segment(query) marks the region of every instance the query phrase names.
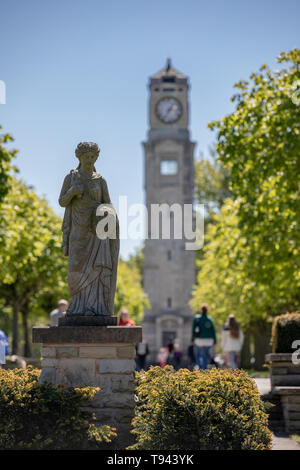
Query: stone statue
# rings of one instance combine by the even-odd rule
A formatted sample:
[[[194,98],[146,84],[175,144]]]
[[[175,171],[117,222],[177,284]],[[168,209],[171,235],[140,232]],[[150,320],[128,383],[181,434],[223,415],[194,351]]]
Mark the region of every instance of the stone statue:
[[[65,212],[62,226],[63,236],[62,248],[64,255],[69,257],[68,279],[70,303],[65,317],[102,316],[112,316],[113,312],[119,250],[119,235],[118,220],[114,209],[116,229],[116,238],[108,238],[101,239],[97,236],[96,227],[100,219],[96,215],[97,207],[101,204],[106,204],[113,208],[110,198],[106,181],[101,175],[96,172],[94,165],[100,152],[98,144],[90,142],[80,142],[77,147],[75,153],[79,161],[79,166],[65,177],[58,203],[65,208]]]

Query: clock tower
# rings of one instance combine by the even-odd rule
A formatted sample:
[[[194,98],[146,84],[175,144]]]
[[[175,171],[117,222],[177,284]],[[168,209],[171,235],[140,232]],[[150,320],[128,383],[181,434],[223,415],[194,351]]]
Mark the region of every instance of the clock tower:
[[[145,180],[146,202],[148,213],[148,237],[145,242],[144,286],[152,307],[145,311],[143,326],[144,338],[148,342],[151,355],[151,362],[155,361],[160,348],[167,345],[171,338],[177,343],[184,356],[190,343],[193,314],[188,304],[195,281],[195,253],[186,249],[186,241],[183,234],[180,238],[174,235],[174,224],[175,212],[169,209],[171,237],[153,237],[153,217],[151,217],[151,206],[156,205],[170,207],[175,203],[183,213],[184,204],[193,204],[194,188],[194,151],[195,143],[190,140],[189,126],[189,82],[187,77],[173,67],[169,58],[166,67],[151,77],[149,83],[149,128],[147,141],[143,143],[145,158]],[[166,214],[162,212],[162,220]]]

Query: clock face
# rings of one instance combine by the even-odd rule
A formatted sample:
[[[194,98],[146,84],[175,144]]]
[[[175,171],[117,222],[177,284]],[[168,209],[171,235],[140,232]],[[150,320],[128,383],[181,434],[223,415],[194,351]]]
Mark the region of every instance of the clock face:
[[[180,103],[177,99],[176,99],[172,97],[168,98],[164,98],[159,101],[156,106],[156,113],[160,120],[161,119],[163,122],[168,123],[172,123],[177,121],[180,117],[182,113],[182,107]]]

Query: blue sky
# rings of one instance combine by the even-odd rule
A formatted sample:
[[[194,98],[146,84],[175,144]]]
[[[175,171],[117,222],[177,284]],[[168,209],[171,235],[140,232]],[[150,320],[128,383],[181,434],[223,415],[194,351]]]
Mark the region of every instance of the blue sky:
[[[16,162],[25,181],[34,186],[39,195],[45,195],[58,214],[63,215],[57,200],[64,175],[75,166],[74,147],[82,140],[94,140],[102,147],[97,169],[107,179],[113,201],[117,205],[119,195],[127,195],[129,203],[143,202],[143,155],[141,143],[145,138],[148,126],[147,115],[147,78],[163,67],[167,57],[171,57],[174,66],[191,78],[191,137],[197,142],[196,157],[202,152],[206,154],[215,137],[207,128],[207,122],[220,118],[232,109],[231,99],[234,84],[240,79],[245,79],[263,63],[276,67],[275,58],[282,51],[299,46],[300,0],[184,0],[42,0],[2,0],[0,12],[0,79],[5,81],[7,89],[6,104],[0,106],[0,124],[15,137],[14,147],[21,150]],[[126,257],[140,241],[121,241],[121,254]]]

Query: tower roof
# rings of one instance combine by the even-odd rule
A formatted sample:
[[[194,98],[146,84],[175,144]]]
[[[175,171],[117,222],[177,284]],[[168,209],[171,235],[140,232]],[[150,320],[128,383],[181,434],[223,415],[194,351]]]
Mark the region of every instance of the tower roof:
[[[172,67],[171,58],[168,58],[165,67],[155,74],[151,76],[151,79],[160,79],[170,77],[174,77],[180,79],[187,79],[187,76],[186,76],[174,68]]]

